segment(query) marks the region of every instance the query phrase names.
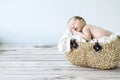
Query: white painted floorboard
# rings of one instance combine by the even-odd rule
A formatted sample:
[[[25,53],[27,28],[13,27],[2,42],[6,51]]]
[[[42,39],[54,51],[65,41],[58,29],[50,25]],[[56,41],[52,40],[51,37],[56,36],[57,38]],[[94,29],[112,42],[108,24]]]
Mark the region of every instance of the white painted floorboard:
[[[41,47],[43,46],[29,45],[2,45],[4,46],[0,46],[0,80],[120,80],[120,66],[112,70],[101,70],[89,68],[75,66],[70,63],[65,57],[64,53],[60,53],[58,52],[56,47],[54,46],[47,46]],[[45,48],[46,47],[48,48]]]

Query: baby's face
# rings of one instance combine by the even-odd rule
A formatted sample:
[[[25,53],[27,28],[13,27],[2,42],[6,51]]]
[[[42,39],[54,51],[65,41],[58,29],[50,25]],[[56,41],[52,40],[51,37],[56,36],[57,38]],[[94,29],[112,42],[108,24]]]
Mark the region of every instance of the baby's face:
[[[80,21],[82,20],[75,19],[71,19],[68,24],[68,28],[72,31],[73,29],[77,31],[80,31],[81,33],[83,26],[82,27],[83,23]]]

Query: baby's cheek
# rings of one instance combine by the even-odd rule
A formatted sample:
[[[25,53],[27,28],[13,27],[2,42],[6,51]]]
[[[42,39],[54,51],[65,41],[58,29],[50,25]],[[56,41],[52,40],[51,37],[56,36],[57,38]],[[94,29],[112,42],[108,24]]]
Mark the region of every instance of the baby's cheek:
[[[72,27],[69,27],[70,30],[72,30]]]

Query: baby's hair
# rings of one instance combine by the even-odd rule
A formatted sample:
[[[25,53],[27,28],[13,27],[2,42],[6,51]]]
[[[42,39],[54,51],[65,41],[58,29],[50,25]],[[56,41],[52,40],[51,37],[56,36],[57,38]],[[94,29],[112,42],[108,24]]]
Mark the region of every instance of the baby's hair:
[[[86,21],[84,20],[85,19],[79,16],[75,16],[71,17],[68,21],[68,23],[69,23],[71,19],[79,20],[83,20],[86,24]]]

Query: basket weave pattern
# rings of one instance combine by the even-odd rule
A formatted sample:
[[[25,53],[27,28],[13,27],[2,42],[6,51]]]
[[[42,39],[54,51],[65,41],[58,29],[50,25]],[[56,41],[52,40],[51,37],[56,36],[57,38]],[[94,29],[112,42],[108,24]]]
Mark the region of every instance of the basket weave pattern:
[[[119,64],[120,60],[120,37],[117,37],[117,38],[109,43],[105,43],[105,44],[100,43],[101,47],[102,45],[102,50],[98,52],[97,52],[93,49],[94,43],[77,42],[77,44],[80,46],[76,49],[72,48],[72,50],[71,51],[66,53],[66,58],[73,64],[79,66],[89,67],[93,68],[102,69],[110,69],[114,68]]]

